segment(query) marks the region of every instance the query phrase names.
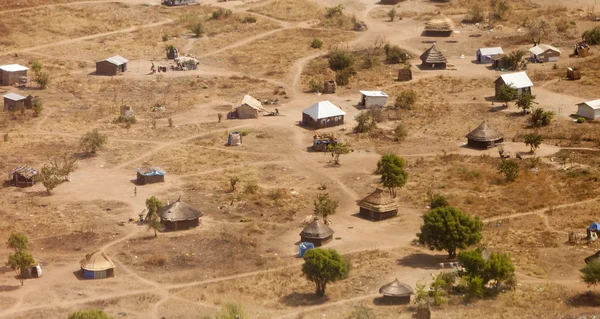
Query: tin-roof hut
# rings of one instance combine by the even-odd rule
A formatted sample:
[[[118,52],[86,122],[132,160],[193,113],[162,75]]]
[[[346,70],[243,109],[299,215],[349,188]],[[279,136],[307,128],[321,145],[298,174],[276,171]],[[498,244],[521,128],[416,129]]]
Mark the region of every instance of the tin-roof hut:
[[[576,106],[578,106],[577,115],[588,119],[593,120],[600,119],[600,99],[580,103]]]
[[[384,285],[379,289],[379,293],[383,295],[383,300],[390,303],[399,304],[406,304],[410,303],[410,299],[414,292],[412,288],[406,284],[402,283],[396,278],[394,281],[388,284]]]
[[[4,65],[0,66],[0,84],[5,86],[12,85],[19,82],[19,77],[26,77],[28,69],[27,67],[16,64],[12,64],[8,65]]]
[[[454,27],[454,22],[448,17],[440,12],[431,19],[426,23],[424,31],[427,36],[450,36],[453,32]]]
[[[113,262],[107,257],[105,253],[97,250],[89,254],[83,259],[80,262],[81,269],[84,279],[101,279],[103,278],[114,277],[114,270],[115,266]]]
[[[378,187],[376,190],[358,202],[360,209],[359,215],[364,218],[376,221],[378,221],[396,216],[397,216],[399,206],[394,199],[390,197],[388,193]]]
[[[345,112],[341,110],[341,108],[335,105],[329,101],[321,101],[314,104],[310,107],[304,110],[302,116],[302,124],[316,129],[335,126],[340,125],[344,123],[344,118]]]
[[[235,110],[237,114],[237,118],[244,119],[254,118],[258,118],[259,112],[264,110],[261,102],[249,95],[245,95],[238,103],[238,105]]]
[[[136,184],[141,185],[153,183],[164,182],[164,175],[166,174],[162,169],[155,167],[145,167],[137,169],[137,173]]]
[[[127,67],[128,60],[125,58],[117,55],[103,60],[96,61],[96,75],[104,75],[113,76],[126,71]]]
[[[189,205],[181,201],[181,197],[179,197],[177,201],[158,210],[158,215],[166,230],[183,230],[199,226],[199,218],[203,216],[203,213],[195,209]]]
[[[553,46],[545,44],[539,44],[529,49],[533,61],[541,63],[546,62],[556,62],[560,59],[561,51]]]
[[[314,243],[315,247],[319,247],[325,244],[331,240],[334,232],[332,229],[320,221],[319,218],[315,218],[312,223],[311,223],[304,228],[300,234],[301,238],[301,242],[309,242]]]
[[[446,69],[447,60],[443,54],[437,48],[435,42],[431,47],[424,52],[420,57],[422,63],[421,65],[423,69]]]
[[[503,134],[488,126],[487,121],[484,120],[478,127],[466,135],[466,137],[468,140],[468,146],[475,148],[482,149],[486,149],[491,148],[503,143]]]
[[[33,99],[31,95],[26,97],[15,93],[9,93],[3,96],[4,102],[4,111],[16,111],[25,108],[31,108]]]
[[[22,187],[33,186],[35,183],[35,176],[38,176],[38,171],[30,166],[24,165],[15,168],[11,171],[8,178],[10,183],[11,184],[18,187]]]
[[[520,72],[505,74],[500,75],[495,82],[495,95],[498,96],[500,91],[500,86],[505,85],[510,86],[516,89],[519,96],[525,93],[532,94],[532,88],[534,85],[530,79],[527,75],[525,71]]]

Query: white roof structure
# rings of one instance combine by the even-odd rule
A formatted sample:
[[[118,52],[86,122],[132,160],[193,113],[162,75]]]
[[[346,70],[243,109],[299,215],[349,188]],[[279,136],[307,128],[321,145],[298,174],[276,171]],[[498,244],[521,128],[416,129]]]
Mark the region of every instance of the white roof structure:
[[[27,98],[18,94],[13,93],[9,93],[3,96],[3,97],[10,100],[14,101],[18,101],[26,99]]]
[[[558,49],[550,45],[542,44],[540,44],[536,46],[529,49],[530,52],[536,55],[542,54],[548,50],[556,51],[556,52],[560,53],[562,52]]]
[[[304,110],[303,113],[306,114],[315,120],[317,120],[330,117],[337,116],[345,115],[346,113],[336,106],[329,101],[321,101]]]
[[[519,89],[530,87],[534,86],[534,85],[527,75],[526,72],[520,72],[516,73],[506,74],[500,75],[500,76],[505,84],[514,88]]]
[[[240,102],[239,105],[240,106],[245,104],[257,110],[262,110],[263,108],[262,103],[256,99],[249,95],[245,95]]]
[[[361,94],[365,96],[374,97],[389,97],[387,94],[382,91],[360,91]]]
[[[588,106],[595,110],[596,110],[600,109],[600,99],[595,100],[591,101],[590,101],[579,103],[580,105],[583,104]]]
[[[125,58],[118,55],[106,59],[97,61],[98,62],[106,61],[110,63],[118,66],[124,64],[128,62],[129,61]]]
[[[491,56],[499,54],[504,54],[504,52],[502,48],[500,47],[490,47],[488,48],[481,48],[478,50],[481,54],[483,56]]]
[[[8,72],[24,71],[29,70],[29,68],[16,64],[12,64],[8,65],[4,65],[0,66],[0,70],[2,70]]]

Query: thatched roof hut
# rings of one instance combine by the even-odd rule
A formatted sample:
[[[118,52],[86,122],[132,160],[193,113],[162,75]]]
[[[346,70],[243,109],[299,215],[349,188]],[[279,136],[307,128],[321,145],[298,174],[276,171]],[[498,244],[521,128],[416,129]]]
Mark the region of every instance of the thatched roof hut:
[[[488,126],[487,122],[485,119],[478,127],[466,135],[466,137],[468,140],[468,146],[481,149],[485,149],[490,148],[503,143],[503,134]]]
[[[97,250],[87,255],[80,262],[81,270],[85,279],[98,279],[110,277],[114,277],[114,270],[115,266],[113,262],[107,257],[105,253]]]
[[[199,211],[187,204],[181,201],[181,196],[178,200],[158,210],[158,215],[166,230],[181,230],[199,226],[199,218],[203,216],[203,213]]]
[[[425,27],[425,31],[426,35],[433,36],[450,36],[455,28],[454,23],[450,18],[438,11],[438,14],[431,19],[426,23]]]
[[[376,190],[358,202],[358,206],[360,207],[360,215],[361,217],[377,221],[396,216],[398,212],[398,206],[399,206],[396,202],[388,193],[378,187]]]
[[[406,284],[402,283],[396,278],[394,281],[381,287],[378,292],[383,295],[383,296],[386,301],[390,301],[396,303],[410,303],[410,296],[414,294],[414,292],[412,288]]]
[[[311,242],[317,247],[321,246],[325,244],[331,240],[334,233],[332,229],[320,221],[319,218],[315,218],[312,223],[311,223],[304,228],[300,234],[302,242]]]
[[[422,62],[422,68],[431,69],[446,69],[447,60],[443,54],[438,49],[435,43],[421,55],[420,58]]]

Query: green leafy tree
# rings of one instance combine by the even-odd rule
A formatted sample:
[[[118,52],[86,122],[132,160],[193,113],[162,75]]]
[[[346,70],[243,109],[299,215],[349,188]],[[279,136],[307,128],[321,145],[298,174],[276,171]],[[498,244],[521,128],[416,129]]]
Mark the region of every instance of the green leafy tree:
[[[371,129],[376,128],[376,122],[373,118],[371,113],[369,112],[360,112],[359,114],[355,116],[356,125],[354,128],[354,132],[359,133],[368,133]]]
[[[589,286],[594,286],[600,283],[600,262],[589,262],[584,268],[580,269],[581,274],[582,273],[581,277],[582,281],[588,285]]]
[[[61,184],[64,183],[65,179],[63,174],[59,168],[48,165],[44,165],[39,174],[34,177],[37,182],[41,182],[46,189],[47,193],[50,195],[55,188]]]
[[[525,113],[529,110],[530,110],[533,104],[538,104],[535,102],[536,96],[532,95],[528,92],[524,92],[517,98],[516,105],[517,107],[521,108],[523,113]]]
[[[544,109],[540,108],[534,108],[532,112],[528,121],[531,126],[536,127],[541,127],[549,125],[554,117],[555,113],[551,111],[545,111]]]
[[[402,63],[409,59],[410,59],[410,54],[398,46],[396,45],[392,45],[388,43],[387,43],[383,46],[386,57],[386,62],[390,64],[393,64]]]
[[[317,198],[313,201],[314,207],[314,215],[319,216],[325,219],[329,216],[335,214],[339,203],[337,201],[330,198],[329,193],[318,193]]]
[[[444,250],[448,252],[450,260],[455,258],[457,249],[465,249],[470,246],[477,244],[481,239],[481,233],[483,224],[478,217],[473,218],[453,207],[449,206],[447,207],[442,207],[431,210],[423,216],[424,223],[421,227],[421,232],[417,234],[420,243],[427,246],[432,250]]]
[[[349,270],[348,264],[336,250],[332,249],[327,249],[315,248],[307,251],[304,257],[304,263],[302,267],[303,274],[311,281],[316,284],[316,294],[322,296],[325,294],[326,284],[340,280],[346,277]]]
[[[163,225],[158,215],[158,211],[163,207],[162,203],[159,199],[154,196],[146,199],[146,204],[147,212],[146,217],[146,222],[148,226],[148,230],[153,230],[155,239],[157,236],[157,231],[162,229]]]
[[[404,159],[394,154],[386,154],[381,157],[377,164],[377,173],[381,174],[381,181],[384,187],[388,188],[392,197],[396,197],[396,188],[402,187],[406,184],[408,177],[408,173],[406,170],[406,165]]]
[[[444,207],[449,206],[449,204],[447,200],[443,195],[439,194],[434,194],[431,198],[430,204],[430,208],[433,209],[440,207]]]
[[[112,319],[112,317],[108,316],[103,310],[95,309],[92,309],[88,310],[79,310],[73,313],[69,314],[67,319]]]
[[[511,101],[517,98],[518,94],[518,93],[517,89],[511,86],[504,84],[502,84],[499,88],[496,98],[503,102],[506,105]]]
[[[593,28],[585,31],[584,31],[582,35],[582,40],[588,44],[591,45],[596,45],[600,44],[600,26],[597,26]]]
[[[484,274],[483,278],[487,281],[491,280],[495,280],[499,283],[503,282],[514,276],[515,268],[510,257],[507,253],[491,253],[490,257],[486,263],[483,274]]]
[[[404,90],[396,98],[394,106],[401,109],[411,110],[417,102],[418,96],[415,90]]]
[[[8,241],[7,242],[7,247],[12,249],[16,252],[22,250],[27,250],[28,248],[28,239],[26,235],[22,233],[18,232],[12,232],[9,237]]]
[[[387,14],[390,19],[391,22],[393,22],[396,17],[396,9],[395,7],[391,7],[393,8],[389,10]]]
[[[481,253],[481,249],[475,249],[473,250],[469,250],[461,251],[458,255],[458,260],[463,266],[466,270],[469,275],[474,276],[482,276],[486,266],[486,263]]]
[[[248,318],[244,313],[242,308],[240,305],[233,303],[227,303],[225,304],[224,304],[221,310],[217,315],[216,319],[244,319]]]
[[[22,271],[27,269],[33,266],[35,262],[34,258],[32,256],[28,251],[24,250],[18,250],[13,254],[9,254],[8,259],[7,266],[14,270],[22,286],[24,285],[24,279]]]
[[[511,182],[515,180],[518,176],[519,171],[519,167],[518,163],[514,160],[504,160],[504,159],[499,163],[497,168],[499,172],[505,175],[505,178],[507,182]]]
[[[88,132],[81,138],[80,143],[80,149],[84,152],[88,154],[95,154],[103,145],[107,143],[108,139],[107,135],[99,133],[98,129],[91,130],[93,131]]]
[[[334,165],[339,165],[340,163],[340,156],[348,154],[353,151],[352,150],[350,144],[346,143],[341,143],[341,142],[334,145],[330,144],[328,146],[328,151],[331,155],[334,160]]]
[[[530,147],[531,152],[535,154],[536,149],[538,149],[542,143],[544,139],[543,136],[540,135],[536,133],[529,133],[531,134],[527,134],[524,136],[525,144]]]

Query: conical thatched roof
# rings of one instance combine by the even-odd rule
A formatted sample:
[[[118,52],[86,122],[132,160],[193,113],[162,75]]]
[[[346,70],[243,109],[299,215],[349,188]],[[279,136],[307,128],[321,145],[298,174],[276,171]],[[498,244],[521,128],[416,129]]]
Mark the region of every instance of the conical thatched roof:
[[[115,268],[114,263],[107,257],[105,253],[97,250],[89,254],[83,259],[80,262],[81,267],[85,270],[92,271],[101,271]]]
[[[431,19],[427,24],[426,22],[425,30],[428,31],[449,32],[453,31],[454,27],[454,22],[449,18],[445,15],[440,12],[438,12],[438,14]]]
[[[396,278],[394,281],[381,287],[379,293],[385,296],[396,297],[405,297],[414,294],[413,289],[409,286],[403,283],[399,282]]]
[[[592,262],[599,262],[600,264],[600,250],[599,250],[594,254],[585,258],[584,260],[586,264],[588,264]]]
[[[494,141],[503,138],[503,134],[500,133],[487,125],[487,122],[484,120],[479,126],[468,134],[465,136],[470,140],[487,142],[490,141]]]
[[[180,221],[193,220],[203,216],[203,213],[195,209],[189,205],[181,201],[181,197],[179,199],[171,204],[161,208],[158,212],[159,217],[164,221],[168,221],[173,222]]]
[[[430,48],[423,53],[420,57],[423,63],[436,64],[447,63],[447,61],[443,54],[438,50],[435,44],[433,44]]]
[[[319,221],[316,217],[313,222],[306,226],[300,234],[301,237],[312,239],[324,239],[329,237],[333,235],[334,231],[329,227],[323,223]]]
[[[383,190],[378,187],[375,191],[358,202],[359,206],[368,210],[376,212],[388,212],[397,209],[399,205]]]

